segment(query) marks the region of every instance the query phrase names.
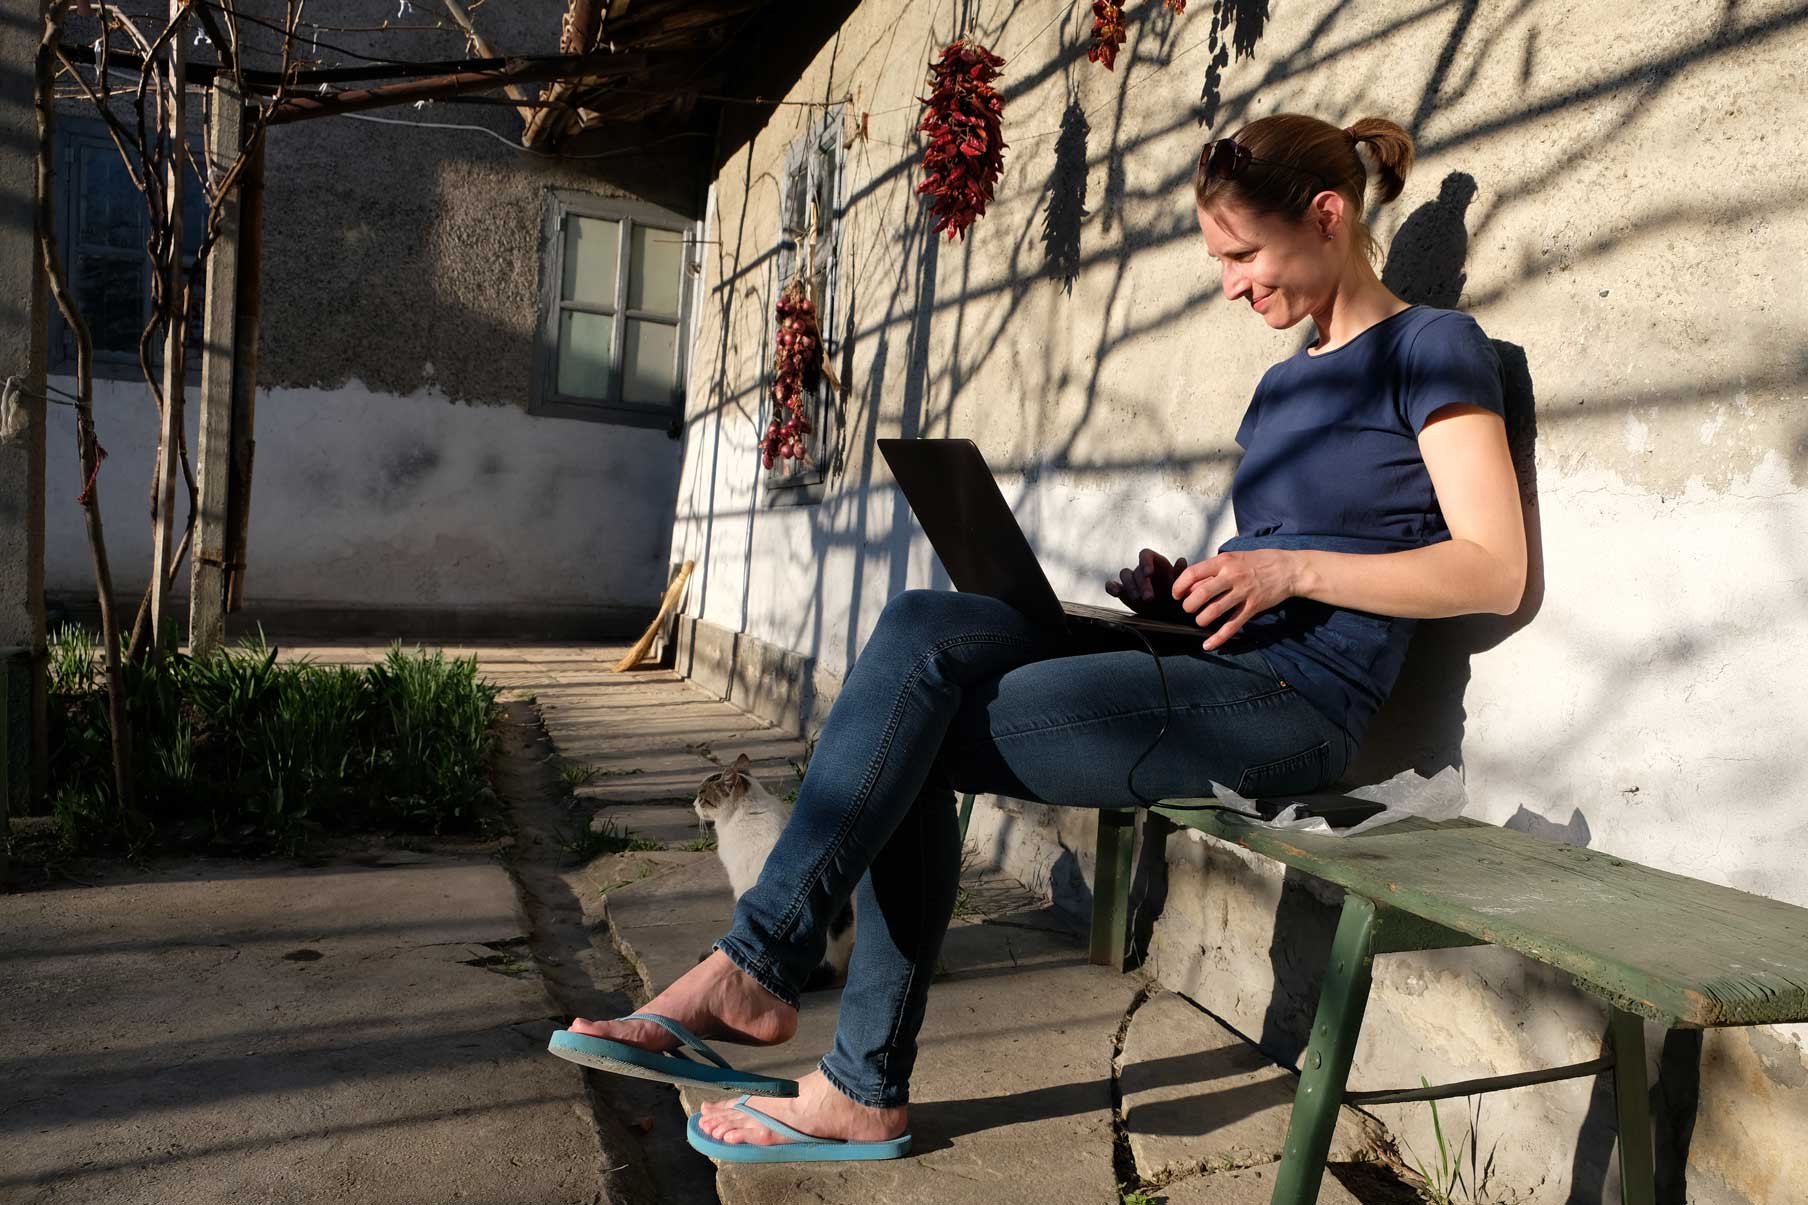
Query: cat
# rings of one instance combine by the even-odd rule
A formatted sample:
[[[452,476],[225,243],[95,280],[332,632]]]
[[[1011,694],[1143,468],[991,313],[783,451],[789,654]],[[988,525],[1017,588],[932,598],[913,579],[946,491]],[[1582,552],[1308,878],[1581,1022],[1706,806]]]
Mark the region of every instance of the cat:
[[[710,776],[701,784],[693,805],[701,824],[715,828],[718,856],[726,869],[736,901],[753,886],[791,814],[791,803],[773,796],[751,776],[749,758],[742,754],[729,769]],[[854,940],[854,907],[851,899],[830,924],[825,955],[805,985],[805,991],[844,983]]]

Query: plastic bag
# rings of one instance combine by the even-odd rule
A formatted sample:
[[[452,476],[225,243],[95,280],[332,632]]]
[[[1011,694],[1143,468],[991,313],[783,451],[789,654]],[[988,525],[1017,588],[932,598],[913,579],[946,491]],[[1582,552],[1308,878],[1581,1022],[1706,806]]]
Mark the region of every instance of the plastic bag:
[[[1469,799],[1461,776],[1455,768],[1446,766],[1428,779],[1409,769],[1383,782],[1342,792],[1326,792],[1255,799],[1244,798],[1215,781],[1210,785],[1217,802],[1240,811],[1272,815],[1272,819],[1249,821],[1272,829],[1346,837],[1361,834],[1412,816],[1437,822],[1456,818],[1462,814]],[[1352,800],[1382,805],[1382,810],[1348,827],[1333,827],[1317,810],[1345,811]]]

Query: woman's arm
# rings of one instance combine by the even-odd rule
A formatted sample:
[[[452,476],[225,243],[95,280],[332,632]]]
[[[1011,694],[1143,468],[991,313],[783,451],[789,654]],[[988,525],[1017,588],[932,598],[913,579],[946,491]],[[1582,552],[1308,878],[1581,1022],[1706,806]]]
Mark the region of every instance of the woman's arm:
[[[1432,618],[1478,613],[1511,614],[1519,607],[1526,585],[1526,540],[1518,485],[1501,418],[1484,407],[1454,404],[1437,410],[1421,430],[1418,443],[1452,539],[1422,548],[1379,554],[1352,554],[1310,550],[1261,549],[1221,554],[1190,566],[1175,578],[1173,594],[1202,627],[1228,616],[1204,646],[1208,650],[1223,644],[1250,618],[1290,597],[1304,597],[1338,606],[1405,618]]]

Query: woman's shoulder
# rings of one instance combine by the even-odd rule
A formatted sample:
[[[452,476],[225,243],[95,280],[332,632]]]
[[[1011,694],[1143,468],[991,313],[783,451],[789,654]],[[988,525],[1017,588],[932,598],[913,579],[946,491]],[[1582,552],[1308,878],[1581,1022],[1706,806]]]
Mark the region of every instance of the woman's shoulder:
[[[1438,405],[1461,400],[1504,415],[1504,376],[1497,348],[1474,317],[1461,311],[1415,306],[1425,312],[1415,322],[1411,334],[1397,343],[1403,409],[1415,434]]]
[[[1420,305],[1415,305],[1400,314],[1400,346],[1409,351],[1423,343],[1465,344],[1488,343],[1487,336],[1476,319],[1464,311]]]

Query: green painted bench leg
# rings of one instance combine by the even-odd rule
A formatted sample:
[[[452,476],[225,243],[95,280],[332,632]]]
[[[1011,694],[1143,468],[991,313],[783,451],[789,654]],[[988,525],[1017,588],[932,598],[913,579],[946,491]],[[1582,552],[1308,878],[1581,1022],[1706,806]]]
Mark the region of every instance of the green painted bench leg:
[[[1655,1205],[1654,1158],[1646,1064],[1646,1046],[1643,1020],[1638,1016],[1613,1007],[1610,1011],[1610,1029],[1615,1060],[1614,1074],[1621,1180],[1621,1198],[1623,1205]]]
[[[964,844],[967,835],[974,806],[975,793],[966,793],[963,797],[959,812],[959,830],[960,837]]]
[[[1315,1205],[1318,1196],[1370,990],[1378,927],[1377,909],[1370,900],[1347,894],[1302,1069],[1271,1205]]]
[[[1134,809],[1112,809],[1099,812],[1095,862],[1095,874],[1089,958],[1090,963],[1122,971],[1127,954],[1129,899],[1132,879],[1136,813]]]

